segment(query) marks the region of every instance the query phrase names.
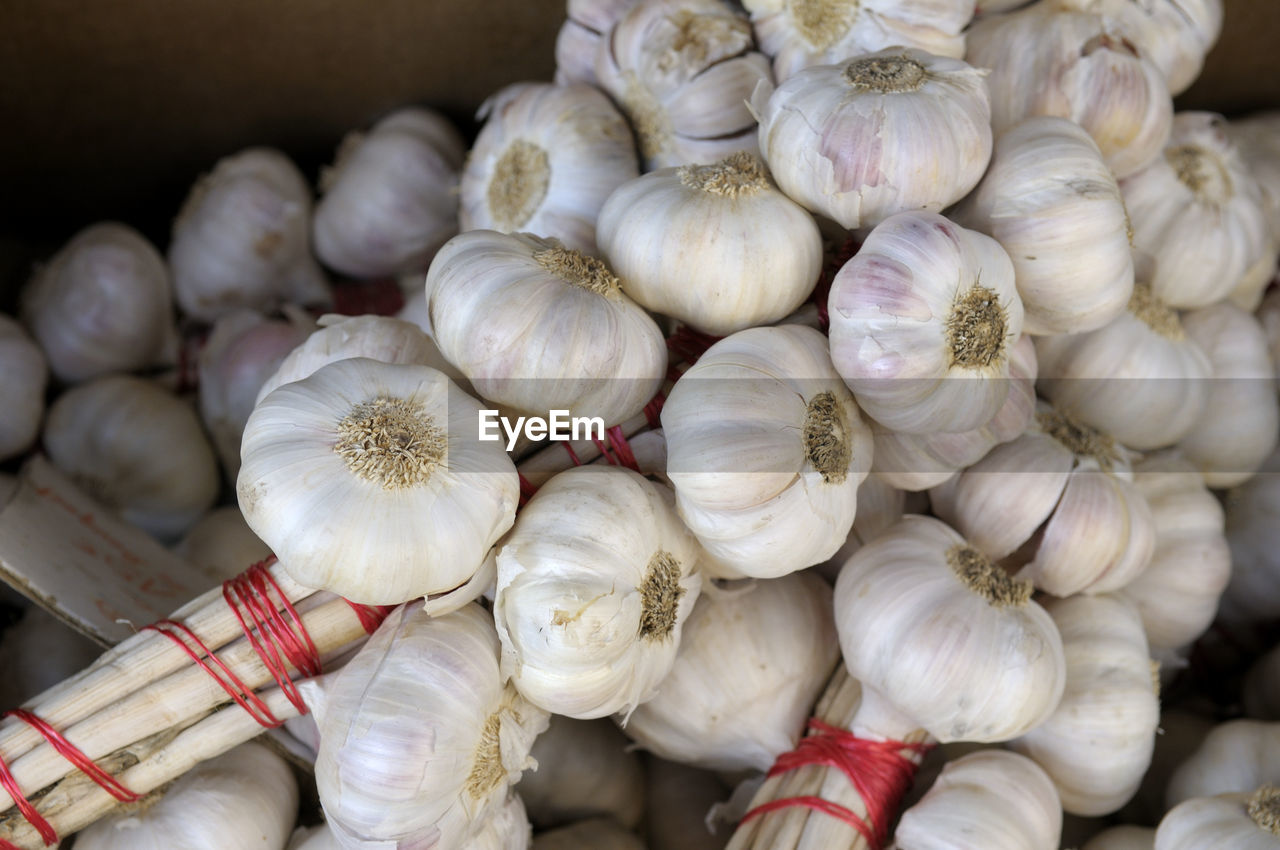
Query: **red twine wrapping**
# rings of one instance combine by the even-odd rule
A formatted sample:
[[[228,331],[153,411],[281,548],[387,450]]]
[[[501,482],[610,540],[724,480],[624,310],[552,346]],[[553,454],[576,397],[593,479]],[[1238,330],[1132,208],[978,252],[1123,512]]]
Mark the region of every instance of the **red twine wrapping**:
[[[912,782],[917,765],[902,754],[903,750],[922,753],[931,748],[928,744],[897,741],[872,741],[859,738],[851,733],[812,718],[807,726],[814,734],[802,738],[795,749],[778,757],[767,776],[772,777],[807,766],[822,765],[840,770],[856,788],[865,806],[867,814],[865,819],[843,806],[815,796],[791,797],[770,801],[748,811],[739,823],[745,823],[757,816],[791,807],[806,807],[843,821],[855,829],[866,839],[872,850],[880,850],[886,838],[891,816]]]

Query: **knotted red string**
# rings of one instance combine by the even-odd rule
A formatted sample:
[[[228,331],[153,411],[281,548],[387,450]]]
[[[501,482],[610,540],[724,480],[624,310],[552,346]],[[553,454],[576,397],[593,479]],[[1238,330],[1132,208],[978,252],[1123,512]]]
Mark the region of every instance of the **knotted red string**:
[[[807,726],[814,734],[803,737],[795,749],[779,756],[767,776],[772,777],[807,766],[822,765],[840,770],[856,788],[866,808],[866,819],[843,806],[814,796],[790,797],[767,802],[748,811],[739,823],[745,823],[757,816],[791,807],[807,807],[846,822],[863,836],[873,850],[880,850],[886,838],[891,817],[912,782],[917,764],[902,754],[904,750],[923,754],[931,745],[898,741],[873,741],[859,738],[851,733],[812,718]]]

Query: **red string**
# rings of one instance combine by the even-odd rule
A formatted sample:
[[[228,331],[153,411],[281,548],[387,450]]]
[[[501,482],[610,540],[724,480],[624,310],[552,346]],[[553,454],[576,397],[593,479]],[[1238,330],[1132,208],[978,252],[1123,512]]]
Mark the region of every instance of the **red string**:
[[[0,784],[10,796],[26,821],[32,825],[40,835],[46,845],[58,844],[59,836],[52,826],[35,808],[26,798],[21,791],[9,767],[4,759],[0,758]],[[4,850],[22,850],[9,842],[1,839],[0,848]]]
[[[569,441],[565,441],[560,443],[564,448],[574,466],[581,466],[582,463]]]
[[[372,635],[395,608],[395,606],[374,606],[353,602],[344,598],[343,601],[347,603],[355,613],[362,627],[367,634]]]
[[[669,352],[690,365],[696,362],[710,347],[723,338],[697,331],[686,325],[681,325],[671,336],[667,337],[665,341]]]
[[[767,776],[772,777],[807,766],[822,765],[839,769],[856,788],[868,813],[865,819],[843,806],[817,797],[801,796],[770,801],[752,809],[743,817],[741,824],[763,814],[791,807],[807,807],[844,821],[864,836],[872,850],[879,850],[887,837],[890,818],[911,784],[917,765],[901,753],[905,750],[920,753],[929,750],[931,745],[898,741],[872,741],[859,738],[851,733],[812,718],[807,726],[813,733],[801,739],[795,749],[779,756]]]
[[[610,443],[620,464],[636,472],[641,472],[639,464],[620,426],[614,426],[606,431]]]
[[[138,801],[143,797],[128,789],[113,776],[101,768],[48,723],[33,713],[22,709],[15,709],[5,712],[1,717],[16,716],[31,726],[61,755],[119,801],[129,803]]]
[[[660,391],[645,407],[643,411],[645,415],[647,423],[651,429],[659,429],[661,425],[660,415],[666,399],[665,395]]]

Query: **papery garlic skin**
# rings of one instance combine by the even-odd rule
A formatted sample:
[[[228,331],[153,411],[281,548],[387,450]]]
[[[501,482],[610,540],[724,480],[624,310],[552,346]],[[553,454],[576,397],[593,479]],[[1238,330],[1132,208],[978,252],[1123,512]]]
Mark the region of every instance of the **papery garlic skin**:
[[[894,48],[832,64],[804,68],[776,87],[761,85],[752,96],[752,108],[759,117],[759,147],[781,191],[810,211],[828,217],[847,229],[870,228],[901,211],[922,209],[936,212],[964,197],[980,181],[992,153],[991,108],[983,73],[960,60],[945,58],[914,49]]]
[[[1251,792],[1197,798],[1186,801],[1169,812],[1161,822],[1156,832],[1154,850],[1207,850],[1230,847],[1234,850],[1277,850],[1280,846],[1280,827],[1277,823],[1277,810],[1280,806],[1280,796],[1274,786],[1268,785]]]
[[[932,787],[919,802],[904,812],[894,834],[894,847],[898,850],[1057,850],[1062,824],[1062,814],[1055,788],[1047,775],[1031,760],[1017,754],[994,750],[973,753],[947,763]]]
[[[132,227],[108,221],[81,230],[34,274],[21,294],[21,318],[46,354],[52,373],[63,383],[72,383],[114,372],[132,372],[173,363],[177,355],[178,343],[168,266],[153,245]]]
[[[269,557],[272,551],[249,527],[237,506],[231,505],[214,509],[199,519],[174,548],[175,553],[187,560],[208,577],[211,586],[240,574],[252,565]]]
[[[884,427],[913,435],[977,429],[990,422],[1003,405],[1010,390],[1009,352],[1021,334],[1024,315],[1009,257],[994,239],[958,226],[937,213],[909,212],[890,217],[871,232],[860,250],[835,276],[828,301],[831,357],[837,371],[852,390],[861,409]]]
[[[623,730],[643,748],[664,759],[716,771],[768,770],[779,755],[795,748],[813,706],[838,659],[838,642],[831,608],[832,592],[821,578],[807,571],[716,594],[704,594],[688,620],[675,664],[655,697],[635,709]]]
[[[611,427],[640,412],[656,393],[666,372],[667,354],[663,336],[653,319],[624,293],[617,277],[600,261],[530,234],[505,235],[492,231],[469,231],[454,238],[435,256],[426,280],[434,339],[445,357],[464,373],[484,398],[523,412],[546,416],[550,409],[568,409],[571,416],[601,417]]]
[[[220,484],[216,458],[192,407],[153,382],[131,376],[109,375],[80,384],[64,392],[50,407],[41,440],[51,460],[79,486],[130,522],[166,542],[178,538],[214,505]]]
[[[135,813],[124,812],[95,823],[75,835],[76,846],[88,850],[276,850],[284,847],[297,814],[299,791],[289,764],[269,749],[256,743],[247,743],[196,766],[165,791],[154,804]]]
[[[0,385],[0,462],[19,455],[33,444],[39,432],[45,411],[44,399],[49,376],[49,366],[43,351],[16,320],[0,313],[0,372],[5,376]]]
[[[709,556],[701,568],[712,576],[775,578],[829,559],[846,539],[856,514],[858,487],[869,471],[873,441],[855,402],[830,363],[825,340],[818,331],[796,324],[744,330],[716,343],[674,384],[660,413],[668,451],[668,475],[676,490],[678,510]]]
[[[611,820],[603,818],[596,818],[539,834],[534,840],[531,850],[645,850],[645,844],[638,837]]]
[[[1144,827],[1124,825],[1110,828],[1094,836],[1080,850],[1153,850],[1154,844],[1155,830]]]
[[[609,719],[582,721],[552,714],[548,729],[535,740],[531,754],[538,767],[523,774],[516,789],[529,813],[529,819],[540,828],[547,828],[597,816],[611,817],[628,828],[634,828],[639,822],[645,806],[644,770],[639,755],[629,750],[630,742]]]
[[[434,111],[415,107],[393,112],[364,134],[352,133],[342,141],[335,163],[321,174],[322,196],[315,208],[312,231],[316,254],[327,267],[354,278],[375,278],[425,270],[435,250],[457,232],[459,170],[463,163],[465,144],[450,122]]]
[[[702,577],[696,570],[700,554],[697,542],[676,516],[665,488],[621,467],[575,467],[556,476],[540,487],[497,552],[497,586],[493,613],[502,645],[502,669],[525,698],[551,712],[584,720],[621,712],[625,716],[652,696],[675,662],[684,624],[701,590]]]
[[[574,83],[598,84],[595,72],[595,59],[601,41],[638,0],[568,0],[566,20],[558,33],[555,46],[556,68],[554,82],[558,85],[568,85]]]
[[[425,366],[384,364],[363,357],[332,362],[307,378],[276,388],[257,405],[245,428],[236,496],[250,528],[270,546],[294,580],[368,604],[397,604],[420,596],[452,590],[475,576],[492,544],[512,525],[518,494],[518,474],[500,443],[479,442],[476,424],[481,406],[439,372]]]
[[[1054,712],[1064,693],[1066,671],[1061,638],[1049,615],[1031,599],[1030,583],[1010,579],[940,520],[909,515],[860,550],[843,566],[835,588],[836,622],[844,658],[851,674],[940,741],[996,742],[1015,738],[1035,728]]]
[[[1224,118],[1209,112],[1180,112],[1173,119],[1171,134],[1160,155],[1143,169],[1124,178],[1120,184],[1133,228],[1134,258],[1138,280],[1149,281],[1156,296],[1174,308],[1192,308],[1210,305],[1231,293],[1255,264],[1269,256],[1274,263],[1274,250],[1263,194],[1229,137]]]
[[[467,850],[529,850],[532,842],[532,829],[521,796],[509,788],[505,801],[485,817],[467,845]]]
[[[1128,234],[1129,223],[1120,189],[1092,138],[1078,125],[1064,118],[1038,115],[1015,126],[997,138],[991,165],[978,188],[949,213],[956,222],[994,237],[1007,252],[1014,266],[1017,290],[1025,311],[1025,331],[1034,335],[1076,333],[1102,327],[1122,313],[1133,289],[1134,270]]]
[[[1094,138],[1108,166],[1119,179],[1136,172],[1157,157],[1168,136],[1172,119],[1172,102],[1162,71],[1121,37],[1113,33],[1104,16],[1071,10],[1072,0],[1043,0],[1011,14],[985,16],[976,21],[966,34],[968,63],[992,71],[987,80],[991,95],[992,125],[997,136],[1032,115],[1051,115],[1070,119],[1083,127]]]
[[[185,314],[207,323],[236,308],[249,308],[267,312],[280,303],[321,304],[329,302],[328,283],[310,251],[311,193],[297,167],[281,152],[267,148],[250,148],[220,161],[194,185],[175,221],[168,253],[176,302]]]
[[[778,191],[758,157],[742,151],[713,164],[660,169],[618,186],[601,208],[597,225],[600,247],[623,282],[623,290],[645,308],[679,320],[704,333],[720,336],[783,319],[803,303],[815,286],[822,268],[822,237],[810,213]]]
[[[1280,782],[1280,724],[1241,719],[1225,722],[1213,728],[1203,739],[1198,749],[1174,770],[1168,781],[1165,797],[1166,808],[1170,809],[1187,800],[1229,793],[1246,793],[1262,784]]]
[[[474,847],[470,840],[507,799],[507,789],[532,762],[528,755],[534,739],[547,725],[547,714],[524,700],[499,674],[499,643],[489,613],[473,603],[442,617],[431,616],[420,606],[404,606],[394,611],[352,660],[325,681],[322,692],[307,690],[308,705],[316,712],[322,735],[316,766],[317,789],[329,824],[343,848],[430,848],[446,850]]]
[[[485,120],[461,175],[459,221],[461,231],[485,229],[507,233],[530,232],[560,239],[567,247],[596,255],[596,220],[607,198],[620,185],[639,175],[635,141],[628,123],[603,93],[585,84],[564,86],[541,83],[516,83],[495,93],[481,107],[477,116]]]

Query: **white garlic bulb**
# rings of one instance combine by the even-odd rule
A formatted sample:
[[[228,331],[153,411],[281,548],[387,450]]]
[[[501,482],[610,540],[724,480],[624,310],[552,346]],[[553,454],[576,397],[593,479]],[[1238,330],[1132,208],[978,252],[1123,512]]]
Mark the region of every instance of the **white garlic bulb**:
[[[595,818],[539,834],[533,841],[532,850],[645,850],[645,844],[635,835],[608,818]]]
[[[329,824],[344,848],[432,848],[446,850],[474,847],[469,840],[507,799],[507,789],[532,762],[528,755],[535,736],[547,727],[548,715],[523,699],[499,674],[499,644],[490,614],[478,605],[471,604],[442,617],[431,616],[420,606],[402,606],[392,613],[352,660],[318,686],[307,683],[306,698],[320,725],[321,739],[316,765],[317,789]]]
[[[1271,227],[1272,241],[1280,244],[1280,111],[1263,111],[1230,121],[1227,131],[1239,155],[1245,162],[1249,172],[1258,183],[1263,195]]]
[[[453,238],[438,252],[429,269],[426,286],[435,341],[446,358],[464,373],[485,399],[525,412],[545,415],[552,409],[570,410],[570,416],[602,417],[605,426],[613,426],[640,412],[657,391],[666,372],[667,354],[663,336],[653,319],[624,293],[619,280],[603,262],[549,240],[526,234],[505,235],[492,231],[470,231]]]
[[[1031,760],[1017,754],[994,750],[973,753],[947,763],[931,788],[920,801],[903,813],[894,835],[894,849],[899,850],[1057,850],[1062,826],[1062,813],[1055,788],[1047,775]]]
[[[934,212],[905,212],[889,218],[872,231],[857,254],[834,276],[829,299],[831,359],[866,414],[886,428],[912,434],[965,431],[986,426],[1002,407],[1010,390],[1009,353],[1021,334],[1024,316],[1009,257],[993,238],[962,228]]]
[[[21,317],[48,357],[50,369],[60,381],[71,383],[114,372],[132,372],[173,363],[179,350],[168,267],[153,245],[132,227],[112,222],[95,224],[79,232],[31,278],[21,296]]]
[[[664,759],[716,771],[767,770],[781,754],[795,748],[805,723],[837,660],[839,652],[828,584],[807,570],[722,593],[704,593],[688,620],[675,664],[655,696],[635,709],[623,730],[642,747]]]
[[[556,69],[554,80],[558,86],[581,82],[596,86],[598,82],[595,73],[595,59],[601,40],[638,0],[568,0],[566,19],[557,35],[555,47]]]
[[[630,742],[609,719],[577,720],[552,714],[549,727],[535,740],[531,754],[538,768],[524,772],[516,788],[529,814],[530,821],[542,829],[598,816],[611,817],[628,828],[634,828],[639,822],[645,806],[645,774],[639,755],[629,750]]]
[[[328,283],[310,251],[311,193],[297,167],[279,151],[266,148],[251,148],[221,160],[194,185],[175,221],[168,253],[176,301],[184,313],[206,323],[240,306],[267,312],[280,303],[321,304],[329,301]]]
[[[532,842],[532,829],[521,797],[513,790],[509,789],[505,800],[483,820],[467,845],[467,850],[529,850]]]
[[[1150,283],[1156,296],[1174,308],[1205,307],[1229,295],[1258,261],[1275,255],[1263,194],[1229,136],[1224,118],[1209,112],[1178,112],[1162,152],[1144,168],[1125,177],[1120,184],[1133,228],[1134,255],[1137,278]]]
[[[980,181],[992,153],[991,108],[983,73],[960,60],[940,57],[915,49],[893,48],[831,65],[812,66],[798,72],[776,87],[761,85],[752,96],[753,109],[759,117],[759,147],[780,189],[807,209],[831,219],[848,229],[871,228],[897,212],[922,209],[936,212],[964,197]]]
[[[463,586],[479,572],[489,548],[512,524],[519,490],[516,470],[499,442],[480,443],[476,427],[481,404],[457,388],[444,374],[425,366],[384,364],[364,357],[331,362],[305,379],[278,387],[258,403],[246,425],[236,494],[248,525],[270,546],[294,580],[368,604],[393,604]]]
[[[237,506],[229,505],[212,510],[195,523],[174,548],[174,552],[195,566],[206,575],[211,583],[218,583],[236,576],[252,565],[271,555],[271,550],[249,527]]]
[[[625,715],[651,696],[674,664],[684,624],[700,592],[702,580],[696,569],[700,553],[696,542],[672,509],[667,489],[621,467],[588,467],[568,469],[544,484],[522,510],[518,521],[497,552],[497,587],[493,613],[503,646],[502,669],[525,698],[545,709],[568,717],[593,718],[620,712]]]
[[[1280,646],[1277,646],[1257,659],[1250,667],[1244,680],[1242,696],[1247,716],[1253,719],[1272,721],[1280,720],[1280,689],[1276,684],[1280,679]]]
[[[1145,827],[1125,825],[1110,828],[1093,836],[1080,850],[1153,850],[1154,846],[1155,830]]]
[[[1229,847],[1233,850],[1277,850],[1280,846],[1280,790],[1273,785],[1265,785],[1252,792],[1229,794],[1188,800],[1170,811],[1161,822],[1155,834],[1154,850],[1216,850]]]
[[[772,58],[775,79],[780,83],[804,67],[838,63],[850,57],[862,55],[897,46],[919,49],[935,55],[963,60],[964,38],[962,31],[974,15],[974,0],[872,0],[808,0],[804,2],[781,0],[747,0],[743,4],[752,17],[753,28],[763,53]]]
[[[1114,34],[1102,15],[1072,10],[1073,0],[1042,0],[1016,12],[979,18],[967,32],[967,59],[972,65],[992,70],[987,82],[991,91],[992,125],[997,136],[1032,115],[1053,115],[1073,120],[1093,136],[1108,166],[1119,179],[1136,172],[1157,157],[1168,136],[1172,118],[1172,100],[1160,69],[1121,36]]]
[[[1025,331],[1034,334],[1076,333],[1102,327],[1122,313],[1132,293],[1134,274],[1126,210],[1120,189],[1093,139],[1078,125],[1064,118],[1038,115],[1018,124],[997,138],[991,166],[977,189],[949,214],[956,222],[994,237],[1007,252],[1014,266],[1017,290],[1025,310]]]
[[[848,671],[862,683],[864,704],[870,695],[880,697],[939,741],[995,742],[1019,737],[1042,723],[1054,712],[1064,693],[1066,670],[1061,637],[1046,611],[1031,599],[1031,583],[1013,579],[938,519],[909,515],[861,549],[843,566],[835,587],[836,623]]]
[[[777,577],[828,560],[845,541],[856,515],[858,487],[870,469],[873,441],[855,402],[830,363],[825,340],[818,331],[796,324],[743,330],[712,345],[672,388],[660,414],[668,451],[668,475],[675,488],[679,513],[708,554],[702,569],[715,577]]]
[[[1126,311],[1109,324],[1097,330],[1078,334],[1035,338],[1039,369],[1037,389],[1065,414],[1106,433],[1127,447],[1143,451],[1173,445],[1191,431],[1206,406],[1212,367],[1207,356],[1187,334],[1178,313],[1162,302],[1145,282],[1136,283]]]
[[[458,175],[463,163],[465,144],[455,128],[444,117],[431,110],[416,107],[399,110],[379,121],[366,134],[351,134],[341,143],[335,164],[321,175],[322,197],[316,205],[312,227],[316,255],[328,267],[355,278],[372,278],[424,271],[435,251],[458,231]]]
[[[623,282],[624,291],[645,308],[670,316],[700,331],[720,336],[783,319],[803,303],[812,291],[822,269],[822,238],[812,215],[777,190],[757,156],[740,151],[714,164],[681,166],[654,171],[617,187],[599,213],[598,232],[599,245]]]
[[[600,90],[584,84],[562,86],[543,83],[518,83],[500,90],[481,105],[478,116],[486,120],[470,153],[461,177],[459,219],[460,230],[488,229],[503,232],[530,232],[556,238],[570,248],[590,254],[596,254],[596,219],[605,201],[618,186],[639,175],[635,141],[627,121]]]
[[[1219,619],[1228,626],[1245,625],[1267,621],[1280,616],[1280,551],[1275,544],[1275,530],[1280,521],[1280,450],[1270,457],[1256,477],[1227,492],[1225,500],[1225,530],[1231,553],[1231,576],[1220,602]]]
[[[600,87],[613,98],[630,120],[639,144],[644,170],[714,161],[739,150],[756,151],[754,117],[746,102],[758,84],[772,79],[768,59],[755,50],[750,24],[743,14],[720,0],[639,0],[599,43],[594,70]]]
[[[266,747],[248,742],[192,769],[170,786],[156,802],[133,813],[127,811],[95,823],[75,835],[75,845],[82,850],[275,850],[283,849],[297,815],[299,796],[297,784],[288,763]]]
[[[1204,737],[1198,749],[1175,769],[1169,778],[1165,798],[1167,808],[1172,808],[1187,800],[1229,793],[1246,793],[1264,783],[1280,783],[1280,724],[1241,719],[1219,724]]]
[[[49,376],[49,366],[44,353],[18,322],[0,313],[0,372],[5,376],[0,385],[0,462],[19,455],[33,444],[39,432],[45,411],[44,399]]]
[[[1181,453],[1198,467],[1210,487],[1227,488],[1239,485],[1254,475],[1276,447],[1280,429],[1280,406],[1275,389],[1275,375],[1265,334],[1259,322],[1249,313],[1230,303],[1219,303],[1183,315],[1183,325],[1188,336],[1208,356],[1212,369],[1205,409],[1194,426],[1177,445]]]
[[[63,393],[49,409],[42,440],[52,462],[99,502],[117,511],[123,518],[165,541],[181,537],[215,502],[219,487],[219,473],[214,453],[191,406],[154,383],[133,376],[110,375],[77,385]]]

